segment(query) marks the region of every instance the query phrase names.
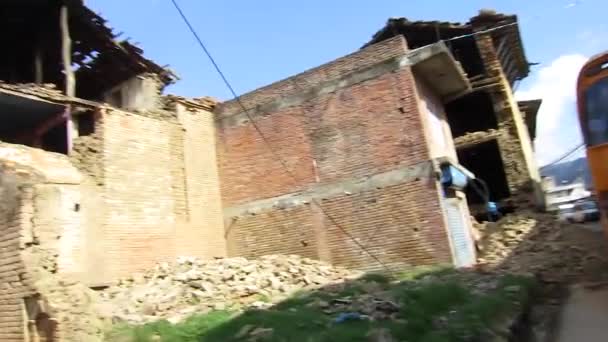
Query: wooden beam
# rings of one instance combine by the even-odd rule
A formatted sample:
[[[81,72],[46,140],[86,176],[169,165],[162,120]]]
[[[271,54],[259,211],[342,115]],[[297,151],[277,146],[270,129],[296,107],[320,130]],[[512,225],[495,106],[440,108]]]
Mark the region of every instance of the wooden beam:
[[[504,73],[507,78],[509,78],[509,75],[513,73],[514,71],[515,65],[514,67],[513,59],[509,59],[504,66],[503,64],[502,67]]]
[[[60,13],[60,23],[62,39],[62,58],[64,67],[65,79],[65,91],[66,95],[70,97],[74,97],[75,93],[75,79],[71,64],[72,64],[71,59],[72,52],[71,49],[71,41],[69,29],[69,17],[67,5],[63,4],[61,8]]]
[[[505,72],[505,74],[511,86],[517,77],[517,70],[514,64],[512,62],[509,66],[509,67]]]
[[[496,50],[497,54],[497,55],[501,61],[503,58],[503,56],[507,50],[506,47],[507,39],[506,37],[502,37],[500,42],[499,45]]]

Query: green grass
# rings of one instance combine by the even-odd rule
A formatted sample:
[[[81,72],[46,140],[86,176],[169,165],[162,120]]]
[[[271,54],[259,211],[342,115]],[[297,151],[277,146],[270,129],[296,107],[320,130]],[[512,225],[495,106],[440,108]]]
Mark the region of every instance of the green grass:
[[[459,282],[450,276],[446,282],[440,278],[436,281],[420,283],[412,280],[421,275],[403,277],[411,280],[399,281],[381,275],[373,274],[348,284],[340,292],[322,290],[309,293],[300,293],[268,310],[252,310],[234,317],[229,312],[215,312],[205,315],[194,316],[185,321],[175,325],[162,321],[140,326],[117,326],[108,337],[109,341],[132,342],[160,341],[164,342],[251,341],[247,338],[236,338],[244,326],[273,329],[271,334],[256,341],[297,342],[336,341],[369,341],[368,333],[374,329],[388,329],[397,341],[441,342],[446,341],[464,341],[484,330],[491,329],[496,321],[530,299],[529,292],[534,286],[534,282],[525,278],[506,277],[501,280],[497,289],[487,295],[475,295]],[[401,308],[396,321],[354,321],[337,324],[332,321],[336,315],[329,315],[310,303],[357,295],[370,289],[371,284],[376,291],[388,291],[400,304]]]

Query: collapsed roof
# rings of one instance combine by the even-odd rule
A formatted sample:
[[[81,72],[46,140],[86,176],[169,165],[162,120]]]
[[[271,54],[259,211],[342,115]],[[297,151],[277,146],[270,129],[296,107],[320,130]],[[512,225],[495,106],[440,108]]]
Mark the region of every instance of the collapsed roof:
[[[502,27],[489,32],[493,38],[497,50],[500,44],[505,45],[500,49],[509,55],[503,60],[503,67],[506,67],[505,63],[513,64],[512,69],[513,81],[525,78],[529,73],[530,64],[526,59],[517,21],[517,16],[501,14],[490,10],[482,10],[478,15],[472,18],[466,23],[443,22],[437,21],[411,21],[405,18],[390,18],[384,27],[377,32],[365,46],[371,45],[398,35],[404,35],[407,41],[409,48],[413,49],[439,41],[472,34],[476,32],[493,28]],[[470,78],[483,73],[478,50],[473,37],[463,38],[447,42],[453,54],[462,63]],[[513,25],[501,27],[509,24]]]
[[[60,86],[64,84],[65,76],[63,70],[61,48],[60,9],[63,4],[67,7],[69,32],[72,43],[72,67],[75,73],[78,96],[95,100],[101,91],[106,90],[140,74],[154,74],[164,86],[174,83],[176,77],[171,71],[144,57],[140,48],[126,40],[118,41],[120,34],[116,34],[107,25],[106,20],[85,6],[82,0],[4,0],[0,6],[0,40],[3,46],[11,48],[11,53],[0,55],[0,80],[12,83],[28,83],[36,81],[36,70],[41,70],[42,76],[41,83],[52,83]]]

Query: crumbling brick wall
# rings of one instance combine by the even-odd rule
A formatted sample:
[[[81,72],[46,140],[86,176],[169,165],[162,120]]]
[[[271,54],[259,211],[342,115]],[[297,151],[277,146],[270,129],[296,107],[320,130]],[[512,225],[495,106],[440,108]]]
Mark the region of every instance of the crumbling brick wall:
[[[76,298],[87,289],[76,281],[88,279],[88,273],[101,272],[88,266],[87,244],[86,235],[89,230],[88,221],[84,219],[86,211],[75,210],[77,204],[83,203],[80,190],[81,184],[80,174],[71,165],[65,156],[17,145],[1,144],[0,149],[0,255],[0,341],[80,341],[84,335],[91,341],[97,341],[90,336],[100,336],[101,329],[94,316],[90,316],[89,301],[80,301]]]
[[[230,254],[253,256],[270,253],[295,253],[353,267],[374,268],[379,266],[352,238],[373,252],[386,264],[431,264],[441,262],[451,262],[450,249],[440,208],[438,186],[432,168],[413,75],[408,67],[390,67],[393,62],[405,54],[407,48],[403,37],[396,37],[319,67],[244,95],[241,99],[267,140],[261,137],[237,103],[233,101],[220,105],[217,111],[218,151],[223,201]],[[268,143],[274,149],[276,156],[268,149]],[[276,155],[285,160],[283,166]],[[313,202],[321,203],[322,211]]]
[[[540,175],[535,160],[531,141],[528,130],[513,94],[511,87],[504,73],[503,67],[497,55],[491,34],[480,34],[475,37],[486,71],[486,77],[496,79],[500,85],[488,91],[494,104],[494,110],[497,116],[499,134],[496,136],[500,149],[510,190],[513,196],[524,195],[531,192],[536,196],[529,199],[542,204],[542,191],[540,187]]]
[[[23,298],[32,295],[34,291],[28,279],[24,262],[21,256],[21,240],[22,230],[30,221],[31,211],[24,205],[22,200],[17,177],[13,174],[6,171],[4,166],[0,171],[0,341],[11,341],[20,342],[24,341]]]

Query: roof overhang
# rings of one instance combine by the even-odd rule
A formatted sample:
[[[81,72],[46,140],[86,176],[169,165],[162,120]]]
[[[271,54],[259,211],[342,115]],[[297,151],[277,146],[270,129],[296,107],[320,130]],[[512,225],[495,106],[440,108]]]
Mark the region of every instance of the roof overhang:
[[[443,101],[448,102],[470,91],[471,85],[466,74],[460,65],[454,58],[449,49],[443,41],[412,50],[407,53],[407,58],[415,75],[421,78],[441,97]]]

